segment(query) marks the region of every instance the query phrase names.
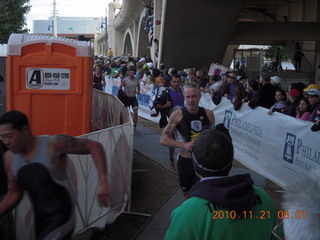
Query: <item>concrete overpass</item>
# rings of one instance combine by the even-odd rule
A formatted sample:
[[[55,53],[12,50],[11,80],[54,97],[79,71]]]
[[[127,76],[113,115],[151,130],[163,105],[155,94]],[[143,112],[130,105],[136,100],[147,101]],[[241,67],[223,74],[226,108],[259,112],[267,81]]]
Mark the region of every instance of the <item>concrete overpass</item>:
[[[220,0],[204,0],[200,1],[188,0],[123,0],[122,7],[116,2],[109,3],[108,26],[108,36],[107,45],[112,48],[116,56],[131,54],[138,57],[145,55],[149,56],[157,63],[164,62],[166,66],[181,69],[188,67],[204,68],[208,69],[212,62],[219,63],[229,67],[236,48],[241,44],[279,44],[284,46],[289,56],[293,57],[295,41],[301,41],[307,61],[303,61],[305,71],[314,73],[316,82],[320,82],[319,73],[320,58],[319,54],[320,44],[320,0],[230,0],[226,1]],[[144,28],[143,18],[145,14],[145,5],[151,1],[154,9],[154,21],[159,20],[161,24],[153,26],[153,32],[148,34]],[[116,8],[120,8],[119,14],[114,14]],[[154,38],[159,40],[159,44],[153,43]],[[148,47],[150,40],[153,44],[150,48]]]

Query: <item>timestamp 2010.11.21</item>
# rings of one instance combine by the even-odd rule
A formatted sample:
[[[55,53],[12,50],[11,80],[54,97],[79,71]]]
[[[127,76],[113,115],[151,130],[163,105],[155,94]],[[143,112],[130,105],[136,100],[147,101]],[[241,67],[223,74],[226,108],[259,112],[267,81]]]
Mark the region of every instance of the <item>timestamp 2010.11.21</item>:
[[[263,210],[258,212],[250,211],[244,211],[240,212],[240,213],[233,210],[230,211],[226,210],[215,210],[211,213],[213,213],[212,219],[263,219],[269,219],[275,217],[281,220],[284,219],[288,219],[292,218],[299,219],[306,219],[307,215],[306,211],[302,211],[298,210],[297,211],[277,210],[274,214],[270,211],[265,211]]]

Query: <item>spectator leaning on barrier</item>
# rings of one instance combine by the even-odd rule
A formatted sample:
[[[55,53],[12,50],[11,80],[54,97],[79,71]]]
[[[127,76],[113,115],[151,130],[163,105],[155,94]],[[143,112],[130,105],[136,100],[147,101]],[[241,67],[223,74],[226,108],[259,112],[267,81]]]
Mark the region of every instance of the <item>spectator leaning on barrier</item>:
[[[308,98],[309,103],[312,105],[312,113],[308,121],[315,122],[320,119],[316,119],[319,118],[320,118],[320,117],[317,112],[320,111],[320,86],[319,86],[315,84],[312,84],[303,90],[305,91]]]
[[[287,96],[288,98],[287,106],[288,105],[286,112],[284,113],[289,116],[296,117],[296,110],[299,103],[301,97],[300,96],[300,92],[296,89],[291,89],[288,94]]]
[[[263,239],[267,240],[272,239],[272,230],[276,224],[275,210],[273,202],[269,195],[259,187],[253,185],[253,181],[250,174],[228,175],[232,165],[234,150],[230,134],[223,124],[219,124],[213,129],[206,130],[195,140],[192,155],[192,160],[195,172],[202,179],[192,187],[190,191],[190,198],[172,212],[171,217],[171,223],[166,235],[165,240],[175,240],[179,239],[188,240],[194,240],[215,239],[219,240],[234,239],[241,239],[252,240]],[[262,213],[268,213],[267,218],[262,218]]]
[[[275,95],[275,99],[276,103],[272,106],[268,112],[268,114],[272,114],[274,112],[279,112],[283,113],[285,112],[287,108],[286,99],[286,92],[282,90],[278,90]]]
[[[320,129],[320,110],[317,111],[317,115],[316,119],[319,119],[315,121],[315,123],[311,128],[311,130],[315,132],[315,131],[319,131]]]
[[[220,75],[211,75],[209,79],[209,81],[207,85],[206,86],[203,91],[206,92],[210,93],[212,97],[213,96],[216,95],[216,93],[217,95],[222,84],[221,77]]]
[[[227,98],[231,100],[236,96],[235,89],[235,87],[240,85],[239,81],[237,80],[237,76],[235,72],[232,72],[227,75],[227,79],[229,84],[229,96]]]
[[[228,97],[230,94],[230,84],[228,82],[228,77],[230,72],[228,71],[224,73],[222,77],[220,86],[218,91],[214,92],[216,93],[212,95],[212,100],[215,105],[217,105],[221,102],[221,98],[224,97]]]
[[[249,106],[253,109],[258,106],[270,109],[273,106],[274,102],[274,98],[277,88],[270,83],[270,77],[267,73],[263,72],[260,75],[259,80],[259,84],[260,82],[261,86],[259,90],[258,100],[256,101],[252,100],[249,102]]]
[[[248,90],[248,84],[247,77],[244,75],[240,75],[242,76],[238,76],[237,79],[242,86],[243,86],[246,91]]]
[[[244,85],[238,84],[240,85],[235,86],[234,90],[235,92],[235,96],[232,100],[232,104],[234,105],[234,108],[236,111],[240,109],[243,103],[248,101],[248,95],[243,86]]]
[[[228,97],[230,94],[230,85],[228,81],[228,79],[230,72],[226,71],[222,78],[222,84],[219,91],[221,97]]]
[[[257,102],[258,101],[259,89],[259,84],[257,80],[253,79],[251,80],[249,80],[248,85],[249,94],[248,95],[248,99],[249,101],[253,101]]]
[[[312,108],[310,103],[309,103],[308,99],[307,99],[303,97],[303,98],[300,99],[296,112],[296,118],[306,121],[308,121],[311,115]]]

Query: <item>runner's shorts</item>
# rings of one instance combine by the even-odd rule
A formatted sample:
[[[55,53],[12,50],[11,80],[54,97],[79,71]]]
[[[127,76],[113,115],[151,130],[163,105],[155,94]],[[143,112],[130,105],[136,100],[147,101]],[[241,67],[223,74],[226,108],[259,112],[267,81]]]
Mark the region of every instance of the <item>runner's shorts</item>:
[[[195,184],[198,180],[199,182],[199,178],[196,175],[193,166],[192,159],[190,158],[185,158],[178,155],[177,167],[180,186],[183,192],[188,192],[194,183]]]
[[[137,99],[136,97],[128,97],[127,99],[127,103],[126,107],[128,107],[132,106],[132,109],[136,109],[138,108],[138,104]]]

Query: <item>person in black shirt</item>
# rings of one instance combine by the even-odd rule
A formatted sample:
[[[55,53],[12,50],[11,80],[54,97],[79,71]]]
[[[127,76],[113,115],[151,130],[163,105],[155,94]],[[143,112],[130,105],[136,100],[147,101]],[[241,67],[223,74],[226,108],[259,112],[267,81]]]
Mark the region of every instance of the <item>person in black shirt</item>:
[[[198,84],[191,82],[184,86],[184,94],[186,106],[177,110],[172,113],[160,139],[161,145],[178,148],[180,148],[178,156],[177,168],[180,185],[186,199],[189,199],[189,190],[194,183],[199,180],[194,171],[192,161],[192,156],[193,142],[200,134],[203,131],[210,128],[215,122],[214,113],[210,110],[199,107],[199,103],[201,95]],[[175,139],[171,138],[174,132]]]
[[[7,213],[0,217],[0,239],[3,240],[8,240],[15,239],[15,225],[12,212],[11,211]],[[7,184],[7,178],[4,165],[4,161],[3,160],[4,154],[7,150],[6,146],[4,145],[2,141],[0,141],[0,201],[8,191]]]
[[[253,109],[258,106],[263,107],[269,109],[273,106],[275,101],[274,97],[277,90],[277,87],[271,84],[271,80],[270,76],[266,73],[262,72],[260,75],[259,82],[261,85],[261,89],[260,87],[259,92],[257,100],[251,100],[249,103],[249,107],[251,107]]]

